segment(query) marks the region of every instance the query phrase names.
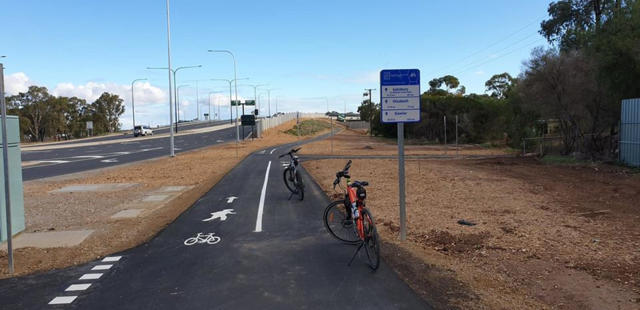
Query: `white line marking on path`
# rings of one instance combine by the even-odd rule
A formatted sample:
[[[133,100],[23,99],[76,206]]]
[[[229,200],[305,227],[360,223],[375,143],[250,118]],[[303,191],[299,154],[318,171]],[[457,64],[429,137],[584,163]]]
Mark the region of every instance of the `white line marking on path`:
[[[74,301],[77,297],[78,296],[66,296],[62,297],[56,297],[48,303],[51,305],[62,304],[69,304]]]
[[[83,291],[87,289],[92,285],[90,284],[72,284],[74,285],[70,285],[65,291]]]
[[[120,260],[122,256],[109,256],[111,257],[106,257],[101,261],[104,262],[116,262]]]
[[[270,153],[271,154],[275,153],[273,152],[278,148],[275,148],[271,150]]]
[[[81,280],[95,280],[100,278],[103,274],[104,273],[88,273],[83,275],[78,279]]]
[[[93,271],[100,270],[108,270],[114,265],[110,264],[106,264],[108,265],[98,265],[94,266],[91,270]]]
[[[158,147],[154,148],[147,148],[140,150],[140,152],[144,152],[156,150],[162,149],[164,147]]]
[[[234,200],[238,198],[239,197],[232,196],[225,198],[227,199],[227,203],[232,203]]]
[[[265,198],[269,174],[271,165],[271,161],[269,161],[266,171],[264,183],[262,189],[259,203],[259,207],[257,217],[255,232],[261,232],[262,230],[262,219],[263,215]]]
[[[84,159],[84,158],[91,159],[95,159],[104,158],[104,156],[98,155],[83,155],[79,156],[75,156],[71,158],[75,158]]]
[[[106,163],[111,163],[118,162],[118,160],[116,159],[104,159],[106,160],[101,160],[101,162]]]

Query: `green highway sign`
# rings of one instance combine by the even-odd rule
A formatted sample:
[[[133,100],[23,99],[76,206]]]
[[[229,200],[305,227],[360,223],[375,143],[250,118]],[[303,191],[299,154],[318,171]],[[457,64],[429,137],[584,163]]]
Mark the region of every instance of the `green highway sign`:
[[[255,104],[255,100],[245,100],[245,105],[250,106],[254,106]]]
[[[237,106],[241,105],[240,101],[238,100],[231,100],[231,106]]]

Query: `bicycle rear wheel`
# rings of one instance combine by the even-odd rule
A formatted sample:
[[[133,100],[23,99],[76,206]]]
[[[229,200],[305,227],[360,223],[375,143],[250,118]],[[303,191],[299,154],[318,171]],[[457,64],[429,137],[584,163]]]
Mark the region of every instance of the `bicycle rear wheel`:
[[[380,249],[379,238],[375,224],[373,218],[371,214],[367,209],[362,209],[362,215],[363,225],[365,236],[365,245],[364,245],[369,263],[369,265],[372,270],[376,270],[379,266],[380,258]]]
[[[296,188],[294,182],[293,169],[292,167],[288,167],[283,171],[283,176],[284,182],[289,191],[290,191],[294,194],[296,192]]]
[[[299,196],[299,200],[301,200],[301,202],[304,198],[304,184],[299,170],[296,170],[296,177],[295,182],[297,193]]]
[[[350,211],[342,200],[338,200],[333,202],[326,207],[323,217],[324,224],[327,230],[332,236],[341,241],[348,243],[355,244],[361,241],[355,229],[355,225],[350,215]]]

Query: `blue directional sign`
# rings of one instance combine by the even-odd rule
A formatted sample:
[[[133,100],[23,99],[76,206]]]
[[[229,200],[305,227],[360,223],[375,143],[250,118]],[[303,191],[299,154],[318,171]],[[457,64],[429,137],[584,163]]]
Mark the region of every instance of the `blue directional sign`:
[[[420,71],[417,69],[401,69],[399,70],[382,70],[380,74],[381,121],[384,123],[401,123],[420,122]]]

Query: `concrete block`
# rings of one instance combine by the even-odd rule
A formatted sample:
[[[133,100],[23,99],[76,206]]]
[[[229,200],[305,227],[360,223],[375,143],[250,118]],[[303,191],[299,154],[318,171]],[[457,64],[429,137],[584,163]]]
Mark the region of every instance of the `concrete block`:
[[[13,245],[14,249],[29,247],[44,248],[67,247],[77,246],[93,233],[93,230],[76,230],[74,231],[49,231],[45,232],[23,233],[13,239]],[[0,248],[5,251],[6,251],[7,246],[5,241]]]
[[[64,187],[63,188],[51,191],[50,193],[78,192],[100,192],[117,191],[138,185],[135,183],[108,183],[106,184],[84,184],[72,185]]]

